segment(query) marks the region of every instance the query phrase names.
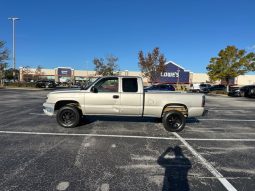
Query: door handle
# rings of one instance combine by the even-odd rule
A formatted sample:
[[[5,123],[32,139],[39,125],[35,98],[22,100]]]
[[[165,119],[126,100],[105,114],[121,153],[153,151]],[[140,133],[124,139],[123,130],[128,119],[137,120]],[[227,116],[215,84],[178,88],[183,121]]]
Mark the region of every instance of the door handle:
[[[119,95],[113,95],[113,97],[114,99],[118,99],[119,97]]]

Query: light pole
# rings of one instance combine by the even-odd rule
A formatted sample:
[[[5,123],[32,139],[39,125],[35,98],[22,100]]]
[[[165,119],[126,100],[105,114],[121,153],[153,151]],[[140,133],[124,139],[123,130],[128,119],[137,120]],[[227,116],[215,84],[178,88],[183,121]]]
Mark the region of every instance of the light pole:
[[[15,73],[16,65],[16,60],[15,45],[15,21],[20,19],[16,17],[11,17],[7,19],[12,20],[12,24],[13,32],[12,30],[13,34],[12,33],[13,37],[12,35],[13,39],[13,77],[15,81],[15,75],[16,71]]]

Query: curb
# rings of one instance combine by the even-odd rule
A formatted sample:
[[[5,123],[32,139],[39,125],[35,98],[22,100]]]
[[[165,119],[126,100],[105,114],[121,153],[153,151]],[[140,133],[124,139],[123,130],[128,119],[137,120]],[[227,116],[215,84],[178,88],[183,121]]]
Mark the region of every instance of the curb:
[[[31,88],[27,88],[23,87],[25,88],[21,87],[3,87],[5,88],[0,88],[0,89],[4,89],[15,90],[28,90],[37,91],[44,90],[46,89],[41,89]]]
[[[228,95],[222,94],[208,94],[207,95],[211,96],[215,96],[226,97],[230,97]]]

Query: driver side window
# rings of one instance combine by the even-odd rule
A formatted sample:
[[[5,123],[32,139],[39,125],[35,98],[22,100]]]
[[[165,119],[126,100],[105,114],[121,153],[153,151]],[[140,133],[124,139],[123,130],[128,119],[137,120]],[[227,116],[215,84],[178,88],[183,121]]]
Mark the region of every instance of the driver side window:
[[[118,92],[118,78],[106,78],[101,80],[94,86],[97,88],[98,92]]]

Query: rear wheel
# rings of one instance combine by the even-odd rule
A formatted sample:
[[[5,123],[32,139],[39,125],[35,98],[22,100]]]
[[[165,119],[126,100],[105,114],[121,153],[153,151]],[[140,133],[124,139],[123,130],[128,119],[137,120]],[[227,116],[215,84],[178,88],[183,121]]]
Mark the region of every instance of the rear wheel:
[[[58,124],[62,126],[63,127],[67,128],[71,128],[75,127],[79,124],[80,120],[80,113],[78,109],[76,107],[72,106],[65,106],[61,108],[60,108],[58,112],[57,113],[57,120]]]
[[[170,111],[165,113],[162,120],[164,127],[167,131],[174,132],[179,132],[183,130],[185,126],[186,122],[186,118],[185,117],[181,112],[175,111]]]

